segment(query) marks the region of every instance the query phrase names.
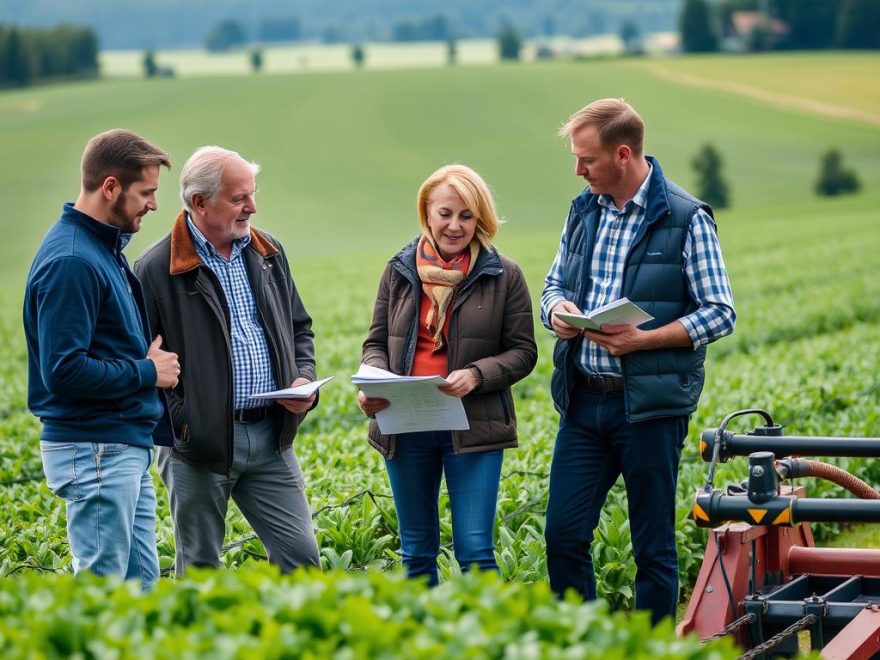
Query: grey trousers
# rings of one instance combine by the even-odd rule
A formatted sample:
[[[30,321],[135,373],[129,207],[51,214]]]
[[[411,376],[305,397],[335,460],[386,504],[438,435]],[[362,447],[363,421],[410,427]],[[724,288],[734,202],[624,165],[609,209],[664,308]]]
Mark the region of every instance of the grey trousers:
[[[267,549],[269,561],[286,573],[303,565],[320,566],[319,553],[312,523],[302,472],[292,448],[278,455],[275,423],[271,418],[259,422],[234,424],[234,459],[228,476],[191,466],[174,456],[169,448],[160,448],[157,463],[160,475],[168,490],[175,537],[175,573],[182,577],[187,567],[220,567],[220,557],[225,531],[225,519],[230,495]]]

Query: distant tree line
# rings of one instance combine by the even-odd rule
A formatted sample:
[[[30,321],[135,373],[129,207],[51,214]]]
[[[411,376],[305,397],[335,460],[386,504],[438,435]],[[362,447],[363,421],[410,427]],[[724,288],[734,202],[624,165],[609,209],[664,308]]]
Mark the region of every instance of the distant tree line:
[[[588,7],[581,6],[583,0],[534,0],[530,2],[505,3],[501,0],[466,0],[474,6],[465,7],[465,0],[425,0],[420,11],[410,10],[405,13],[396,0],[383,0],[361,7],[346,20],[336,15],[343,5],[354,0],[338,0],[318,17],[306,6],[299,6],[300,16],[261,15],[256,9],[247,17],[212,17],[198,26],[204,30],[203,42],[208,49],[215,52],[275,42],[318,41],[326,43],[405,42],[449,42],[461,39],[495,37],[511,28],[522,39],[563,35],[578,38],[613,32],[619,28],[627,44],[627,52],[641,52],[641,36],[656,31],[673,29],[681,0],[591,0]],[[383,4],[394,5],[383,11],[376,9]],[[261,6],[262,0],[252,0],[254,7]],[[190,0],[190,8],[202,0]]]
[[[254,31],[245,22],[235,19],[224,19],[214,24],[205,36],[205,46],[209,51],[220,52],[243,46],[254,41],[263,43],[282,42],[294,42],[306,38],[299,19],[292,17],[263,18]],[[415,20],[408,19],[392,24],[387,38],[394,42],[449,41],[455,38],[455,33],[449,20],[441,13],[427,18]],[[345,36],[340,28],[327,27],[321,35],[321,40],[330,43],[343,41]]]
[[[806,50],[835,48],[850,49],[880,49],[880,0],[722,0],[718,3],[701,0],[685,0],[679,18],[682,49],[687,52],[710,52],[720,50],[725,39],[739,38],[747,50]],[[759,17],[746,34],[738,34],[734,19],[737,12],[757,12]]]
[[[264,43],[294,42],[303,38],[302,26],[298,18],[289,16],[263,18],[257,26],[255,32],[250,31],[246,24],[235,19],[224,19],[214,24],[205,37],[205,45],[208,50],[214,52],[221,52],[236,48],[255,41]]]
[[[90,24],[99,36],[102,48],[161,52],[170,48],[188,47],[195,41],[203,43],[208,32],[223,19],[234,18],[244,25],[247,38],[244,56],[252,45],[305,40],[344,43],[374,43],[394,39],[395,25],[401,38],[408,32],[406,23],[423,30],[439,14],[453,27],[457,39],[492,38],[509,22],[526,40],[557,35],[576,38],[616,33],[623,20],[633,17],[643,35],[674,30],[682,0],[421,0],[417,3],[398,0],[349,0],[285,2],[274,0],[250,0],[246,3],[211,0],[147,3],[142,0],[69,0],[53,2],[49,0],[0,0],[0,22],[21,25],[39,25],[50,19],[54,23]],[[95,11],[98,6],[112,7],[112,11]],[[52,5],[52,14],[47,16],[46,8]]]
[[[449,20],[441,13],[422,20],[406,20],[392,26],[390,38],[396,42],[438,41],[446,43],[448,64],[453,65],[457,62],[457,36]],[[233,19],[224,19],[213,26],[206,36],[205,47],[212,52],[221,52],[243,47],[252,42],[245,25],[240,21]],[[262,21],[259,34],[261,41],[283,40],[294,41],[301,37],[299,22],[295,19],[275,19]],[[523,39],[511,23],[505,23],[496,34],[500,58],[504,60],[519,60]],[[366,60],[366,53],[361,42],[356,41],[351,44],[350,56],[355,67],[362,68]],[[147,51],[144,62],[145,71],[148,78],[159,74],[152,51]],[[263,65],[262,50],[252,49],[250,58],[251,66],[254,72],[260,71]],[[325,35],[324,41],[334,43],[341,40],[341,34]],[[638,38],[638,28],[633,25],[634,38]]]
[[[240,22],[233,19],[225,19],[216,24],[208,33],[205,38],[205,46],[208,51],[215,52],[223,52],[243,45],[249,41],[244,27]]]
[[[442,15],[437,15],[421,20],[404,20],[393,25],[391,29],[391,40],[397,42],[438,41],[448,41],[454,38],[454,31],[448,19]]]
[[[0,24],[0,86],[27,86],[34,83],[55,78],[84,78],[97,76],[99,44],[95,33],[91,28],[66,25],[50,29],[25,28]]]

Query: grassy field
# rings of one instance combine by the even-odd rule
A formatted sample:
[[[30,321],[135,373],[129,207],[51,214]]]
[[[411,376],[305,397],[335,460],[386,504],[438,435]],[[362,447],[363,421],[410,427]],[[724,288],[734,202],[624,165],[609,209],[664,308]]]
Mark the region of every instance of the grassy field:
[[[689,162],[701,144],[710,140],[723,154],[737,213],[809,201],[821,151],[836,145],[859,172],[868,195],[879,183],[877,128],[855,122],[821,121],[821,117],[771,106],[732,94],[674,84],[623,63],[605,61],[409,71],[373,71],[303,76],[251,76],[144,81],[128,80],[14,92],[0,96],[0,122],[6,158],[2,177],[10,218],[28,218],[16,241],[3,243],[0,264],[14,279],[64,199],[77,194],[76,167],[84,140],[108,126],[125,125],[144,133],[172,152],[178,166],[196,146],[213,143],[229,146],[262,163],[259,224],[278,232],[296,256],[370,250],[384,252],[413,233],[412,196],[424,176],[441,163],[460,160],[479,168],[496,189],[500,210],[510,221],[501,237],[558,229],[569,200],[581,186],[572,175],[566,145],[554,138],[555,130],[571,111],[595,96],[626,96],[640,109],[648,124],[647,149],[660,156],[666,172],[687,187],[695,181]],[[161,235],[177,210],[175,175],[164,175],[160,197],[161,211],[151,218],[133,246],[133,254]],[[858,96],[859,80],[854,79],[850,98]]]
[[[200,77],[148,81],[116,80],[0,94],[5,241],[0,244],[0,347],[0,502],[0,575],[20,570],[64,568],[69,559],[63,540],[63,510],[39,480],[12,483],[39,474],[38,424],[26,410],[25,358],[19,318],[23,283],[32,254],[61,206],[78,193],[77,164],[84,142],[94,133],[116,125],[134,128],[172,152],[176,170],[163,176],[159,212],[151,215],[127,253],[131,259],[166,232],[179,207],[175,182],[181,163],[200,144],[221,144],[263,164],[255,223],[277,234],[285,244],[306,303],[315,318],[319,376],[338,375],[297,439],[326,565],[342,567],[386,566],[397,559],[396,525],[381,462],[364,440],[366,428],[346,379],[356,369],[379,275],[387,258],[415,233],[414,195],[424,177],[441,164],[460,160],[479,169],[495,189],[501,213],[508,219],[498,239],[501,249],[522,264],[536,300],[570,200],[580,189],[566,145],[553,136],[567,115],[595,97],[622,96],[634,103],[648,122],[647,146],[671,178],[690,188],[695,181],[689,162],[702,144],[710,141],[722,152],[735,206],[718,214],[721,239],[740,316],[736,334],[711,349],[706,390],[693,423],[681,479],[680,522],[683,579],[692,579],[701,558],[703,537],[685,518],[693,490],[705,477],[693,444],[700,429],[717,424],[726,412],[753,405],[767,407],[793,434],[880,435],[877,365],[880,361],[880,125],[767,101],[735,91],[674,81],[655,68],[749,84],[773,92],[784,79],[787,93],[864,112],[872,109],[861,97],[880,57],[857,54],[826,57],[700,58],[658,62],[606,61],[299,75]],[[556,423],[549,396],[551,337],[540,329],[538,370],[516,389],[522,447],[507,453],[499,508],[498,552],[504,578],[531,581],[545,580],[541,531],[547,472]],[[614,492],[600,535],[603,592],[615,606],[631,602],[626,587],[633,573],[621,492]],[[838,200],[819,199],[811,193],[821,152],[837,146],[863,182],[860,195]],[[258,541],[251,540],[226,552],[226,562],[235,567],[262,553]],[[160,552],[167,567],[173,549],[165,502],[160,503]],[[850,461],[851,468],[876,485],[880,470],[872,461]],[[228,540],[246,539],[250,531],[233,511]],[[718,483],[743,476],[741,464],[719,469]],[[812,493],[840,495],[826,485],[809,486]],[[834,82],[833,91],[816,81],[817,70]],[[449,541],[449,518],[443,517],[443,540]],[[834,536],[836,528],[820,528],[819,538]]]
[[[880,76],[880,64],[875,53],[827,53],[805,52],[793,54],[749,55],[721,58],[714,56],[639,61],[635,66],[645,70],[660,71],[698,85],[726,85],[732,88],[747,89],[779,97],[779,104],[795,109],[799,106],[808,109],[818,104],[875,117],[874,124],[880,123],[880,88],[867,82]]]

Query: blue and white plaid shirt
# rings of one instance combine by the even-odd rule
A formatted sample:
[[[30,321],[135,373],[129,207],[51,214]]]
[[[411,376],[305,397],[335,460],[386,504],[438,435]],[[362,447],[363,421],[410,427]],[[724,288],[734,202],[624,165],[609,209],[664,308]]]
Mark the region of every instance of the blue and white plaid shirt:
[[[679,319],[691,338],[695,349],[733,332],[735,321],[732,293],[712,220],[703,210],[699,210],[691,220],[683,251],[683,258],[689,293],[698,306],[695,311]],[[590,286],[584,301],[573,301],[583,311],[591,310],[622,297],[624,264],[638,230],[645,219],[652,166],[645,180],[623,209],[617,209],[610,196],[600,195],[597,200],[602,209],[589,271]],[[566,240],[569,231],[565,226],[558,252],[546,278],[541,300],[543,316],[549,323],[552,307],[565,298],[562,282],[563,266],[568,259]],[[580,368],[586,372],[622,376],[621,361],[598,344],[584,340],[578,360]]]
[[[195,225],[187,213],[187,223],[195,243],[197,254],[214,273],[219,280],[229,308],[230,318],[234,405],[235,410],[265,406],[265,402],[249,398],[255,393],[278,390],[273,372],[268,345],[247,275],[246,265],[242,252],[250,242],[250,235],[234,240],[229,261],[218,253]]]

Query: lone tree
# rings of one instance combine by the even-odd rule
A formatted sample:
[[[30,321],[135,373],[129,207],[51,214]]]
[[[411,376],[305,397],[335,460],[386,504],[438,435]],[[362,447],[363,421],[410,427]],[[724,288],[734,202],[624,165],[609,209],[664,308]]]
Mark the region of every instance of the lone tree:
[[[456,65],[458,56],[457,43],[455,37],[451,37],[446,41],[447,51],[447,64],[451,66]]]
[[[644,49],[641,37],[641,32],[637,23],[632,19],[627,19],[621,24],[620,31],[620,38],[623,44],[625,53],[631,55],[643,54]]]
[[[698,197],[717,209],[729,207],[730,203],[730,194],[728,185],[724,180],[721,172],[722,166],[722,158],[712,144],[706,143],[692,160],[692,165],[698,176],[697,191]]]
[[[352,61],[356,68],[362,68],[364,64],[365,60],[365,52],[363,46],[360,44],[353,44],[350,53]]]
[[[844,169],[841,154],[837,149],[831,149],[823,155],[821,159],[819,176],[814,187],[816,194],[823,196],[831,196],[857,192],[861,185],[853,169]]]
[[[718,40],[714,30],[710,7],[705,0],[685,0],[679,20],[679,28],[681,39],[681,44],[683,51],[696,53],[701,52],[713,52],[718,50]]]
[[[157,76],[159,72],[159,68],[157,64],[154,51],[148,49],[144,54],[142,61],[145,78],[152,78]]]
[[[511,24],[507,24],[497,35],[497,39],[500,59],[508,61],[518,61],[520,58],[520,52],[522,45],[522,40],[516,30]]]
[[[249,57],[251,68],[254,73],[258,73],[261,71],[264,64],[264,59],[263,52],[260,48],[256,48],[251,51]]]

